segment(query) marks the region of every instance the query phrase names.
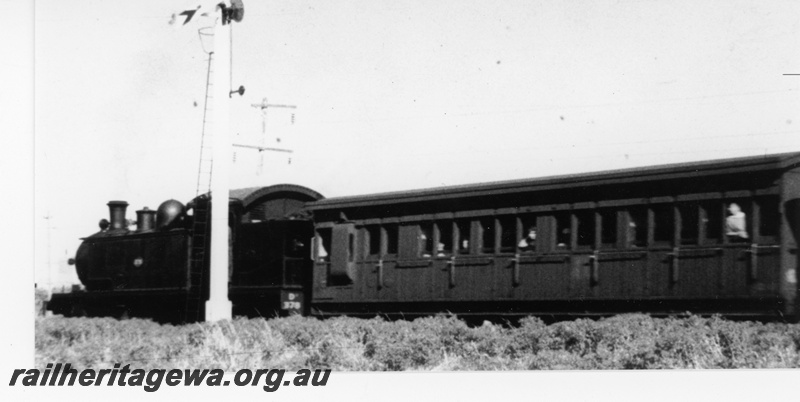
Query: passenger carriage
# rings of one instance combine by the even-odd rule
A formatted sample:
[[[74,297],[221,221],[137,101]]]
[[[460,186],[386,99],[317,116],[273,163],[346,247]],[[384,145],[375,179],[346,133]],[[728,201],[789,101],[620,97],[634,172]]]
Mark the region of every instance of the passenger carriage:
[[[316,235],[311,301],[312,315],[386,315],[410,317],[441,312],[483,316],[514,315],[603,315],[636,311],[658,314],[693,313],[798,320],[797,239],[800,222],[800,154],[794,153],[612,171],[318,200],[305,206],[314,216]],[[527,245],[521,241],[535,227],[536,238]],[[735,217],[729,210],[740,208]]]

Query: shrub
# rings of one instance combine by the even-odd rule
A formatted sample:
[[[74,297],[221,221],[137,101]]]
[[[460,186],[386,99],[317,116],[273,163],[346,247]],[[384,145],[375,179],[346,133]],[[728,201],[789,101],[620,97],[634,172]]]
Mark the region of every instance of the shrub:
[[[243,368],[328,368],[341,371],[595,369],[714,368],[777,368],[800,367],[800,324],[733,322],[717,317],[705,318],[699,317],[655,319],[643,314],[628,314],[598,320],[580,319],[547,325],[536,317],[523,318],[515,328],[488,323],[472,328],[454,316],[435,316],[409,321],[390,322],[377,318],[367,320],[344,317],[322,320],[299,316],[271,319],[238,319],[216,323],[203,323],[180,326],[160,325],[147,320],[133,319],[40,317],[36,319],[35,345],[37,368],[52,362],[70,363],[75,368],[110,368],[116,363],[130,364],[132,368],[181,368],[202,367],[235,370]]]

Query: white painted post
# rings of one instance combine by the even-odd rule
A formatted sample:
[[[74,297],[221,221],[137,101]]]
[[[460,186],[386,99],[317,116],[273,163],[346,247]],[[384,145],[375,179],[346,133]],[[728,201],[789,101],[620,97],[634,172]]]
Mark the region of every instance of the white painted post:
[[[232,148],[229,132],[229,119],[230,87],[229,83],[230,69],[230,44],[231,24],[223,24],[221,12],[217,9],[219,16],[215,24],[214,33],[214,64],[212,112],[213,142],[213,166],[211,182],[212,209],[211,214],[210,295],[205,307],[205,320],[211,322],[232,318],[232,304],[228,297],[229,267],[229,234],[228,230],[229,198],[229,169]]]

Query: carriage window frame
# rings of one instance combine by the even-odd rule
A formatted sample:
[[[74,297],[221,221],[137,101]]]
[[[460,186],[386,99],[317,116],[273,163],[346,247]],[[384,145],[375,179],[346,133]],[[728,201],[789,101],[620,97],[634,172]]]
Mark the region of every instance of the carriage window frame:
[[[495,231],[497,239],[496,249],[500,253],[515,253],[517,248],[518,219],[515,215],[501,215],[496,218],[496,227]]]
[[[710,200],[704,200],[699,203],[700,211],[700,240],[702,245],[714,245],[723,243],[724,223],[724,202],[720,199],[712,199]]]
[[[431,258],[434,254],[434,230],[435,225],[432,221],[420,222],[416,227],[418,240],[417,253],[417,257],[422,258]]]
[[[552,231],[550,249],[553,251],[568,251],[573,249],[573,234],[574,230],[573,225],[573,215],[568,211],[560,211],[551,215],[551,226],[554,230]]]
[[[454,254],[461,255],[469,255],[473,254],[472,249],[472,227],[473,221],[469,219],[460,219],[455,221],[455,225],[456,233],[453,235],[456,240],[456,250],[454,250]]]
[[[382,254],[389,256],[396,257],[399,253],[399,224],[395,223],[381,225],[382,243]]]
[[[646,249],[651,243],[649,232],[650,225],[649,222],[649,209],[647,205],[637,205],[624,209],[624,244],[626,249]]]
[[[574,242],[576,250],[596,249],[596,238],[597,220],[595,212],[593,209],[588,209],[584,210],[576,210],[572,212],[575,229]]]
[[[597,217],[597,221],[596,225],[599,224],[599,229],[597,229],[599,240],[599,246],[603,249],[611,249],[618,248],[619,240],[620,239],[618,226],[619,218],[619,210],[615,208],[601,208],[596,210]],[[610,239],[606,236],[611,235]]]
[[[438,221],[434,222],[434,243],[436,246],[436,257],[446,257],[453,254],[454,236],[453,238],[454,228],[454,224],[452,220],[446,220],[444,221]],[[440,251],[439,245],[443,246]]]
[[[538,251],[541,240],[544,233],[539,229],[538,225],[539,221],[538,220],[539,216],[536,214],[528,213],[516,217],[517,227],[515,250],[520,253],[525,252],[529,253]],[[519,246],[520,242],[528,237],[528,233],[532,229],[536,230],[536,239],[532,247],[529,243],[529,250],[521,250]]]
[[[496,245],[497,228],[496,219],[493,217],[484,217],[477,220],[479,228],[480,247],[479,248],[480,254],[496,254]]]
[[[780,197],[777,195],[762,195],[755,198],[755,204],[757,207],[757,217],[758,221],[757,242],[760,244],[780,244],[780,228],[783,217],[780,205]]]
[[[659,204],[651,204],[649,208],[648,226],[650,231],[652,231],[651,244],[652,247],[672,247],[675,245],[676,229],[676,210],[674,204],[670,203],[663,203]]]
[[[365,248],[365,255],[369,258],[376,258],[383,254],[382,240],[382,229],[380,225],[365,225],[363,228]]]
[[[677,222],[676,222],[678,239],[677,242],[682,246],[693,246],[701,244],[701,232],[700,228],[702,220],[700,203],[694,202],[683,202],[675,205]]]
[[[348,250],[347,261],[351,263],[354,262],[355,258],[356,250],[355,246],[356,244],[355,233],[348,233]]]

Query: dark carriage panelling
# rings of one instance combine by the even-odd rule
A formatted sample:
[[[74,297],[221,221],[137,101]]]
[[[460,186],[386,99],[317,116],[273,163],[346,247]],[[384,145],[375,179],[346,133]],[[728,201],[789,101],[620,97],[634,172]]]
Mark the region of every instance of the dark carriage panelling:
[[[350,305],[354,312],[400,313],[404,311],[443,310],[467,314],[501,305],[516,312],[562,310],[566,314],[611,311],[623,306],[664,311],[689,307],[699,312],[709,306],[724,314],[778,314],[793,311],[796,298],[796,257],[786,258],[795,236],[786,236],[784,215],[794,213],[786,202],[800,197],[800,186],[791,175],[800,166],[800,154],[779,155],[515,181],[322,200],[308,205],[319,228],[334,227],[346,220],[360,230],[355,246],[358,277],[344,287],[329,282],[316,293],[317,311],[346,313]],[[735,202],[743,212],[742,235],[727,234]],[[387,240],[386,227],[399,227],[398,237]],[[530,230],[534,240],[523,241]]]
[[[520,257],[518,264],[519,278],[519,286],[513,286],[513,267],[514,261],[508,261],[512,271],[510,277],[505,281],[511,297],[515,299],[532,300],[549,300],[563,298],[569,295],[572,280],[581,280],[575,277],[581,275],[565,275],[565,272],[571,272],[571,257],[567,255],[542,255],[540,256],[532,256]]]
[[[597,254],[596,275],[590,279],[591,285],[594,290],[593,295],[598,298],[613,299],[640,299],[647,296],[647,253],[639,251],[622,251],[618,252],[605,252]]]
[[[483,257],[473,257],[471,258],[456,258],[452,260],[438,260],[434,272],[435,281],[433,285],[437,288],[441,298],[448,300],[490,300],[496,298],[498,285],[496,281],[501,276],[497,273],[499,269],[493,258]]]

